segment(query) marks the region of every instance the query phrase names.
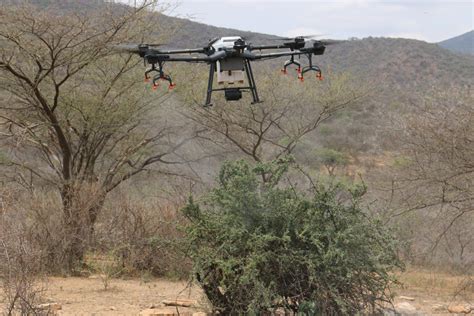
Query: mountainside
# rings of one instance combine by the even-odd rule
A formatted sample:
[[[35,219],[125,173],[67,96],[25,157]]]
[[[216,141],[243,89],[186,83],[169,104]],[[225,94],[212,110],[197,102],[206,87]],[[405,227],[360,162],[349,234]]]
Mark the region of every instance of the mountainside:
[[[470,56],[459,55],[446,50],[436,45],[417,40],[407,39],[379,38],[366,38],[361,40],[351,41],[338,45],[329,47],[326,54],[320,59],[323,64],[333,65],[339,69],[353,72],[368,79],[372,79],[379,83],[391,84],[391,88],[402,88],[405,92],[414,92],[421,87],[428,88],[434,86],[461,85],[471,85],[474,81],[474,58]]]
[[[271,43],[271,39],[279,38],[277,36],[259,33],[226,28],[218,27],[196,22],[186,19],[168,16],[163,14],[157,14],[156,19],[159,29],[154,36],[160,36],[164,34],[172,34],[164,41],[169,44],[167,46],[178,48],[201,47],[205,46],[210,40],[217,37],[230,36],[241,36],[249,42]]]
[[[153,34],[149,34],[148,38],[149,42],[155,42],[156,37],[168,45],[167,46],[175,48],[183,48],[192,46],[203,47],[213,38],[231,35],[241,36],[250,42],[255,40],[262,42],[269,43],[269,39],[277,38],[276,36],[253,32],[218,27],[192,21],[187,19],[168,16],[157,12],[155,15],[156,27]],[[68,1],[46,0],[28,0],[30,4],[42,7],[54,6],[60,10],[82,12],[92,11],[103,6],[113,7],[119,10],[124,4],[101,0],[82,0]],[[25,1],[19,0],[0,0],[0,4],[5,3],[22,3]]]
[[[461,53],[470,54],[474,55],[474,30],[471,31],[452,38],[443,41],[438,43],[441,46],[452,51]]]

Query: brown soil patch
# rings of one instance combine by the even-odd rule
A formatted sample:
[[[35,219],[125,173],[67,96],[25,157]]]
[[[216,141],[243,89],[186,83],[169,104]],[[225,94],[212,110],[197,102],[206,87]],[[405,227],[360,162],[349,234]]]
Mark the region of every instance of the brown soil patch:
[[[160,279],[155,279],[148,282],[144,282],[136,279],[125,280],[119,279],[114,279],[110,281],[109,289],[105,291],[100,278],[55,278],[49,279],[45,296],[48,301],[60,303],[62,306],[62,310],[58,315],[138,315],[139,312],[152,306],[161,306],[162,301],[166,300],[187,299],[197,300],[201,303],[202,297],[200,290],[196,287],[191,287],[185,282],[177,282]],[[183,312],[199,311],[199,309],[193,308],[189,309],[180,307],[178,311]]]
[[[106,292],[101,278],[97,276],[89,278],[65,278],[53,277],[49,278],[46,291],[43,295],[45,299],[44,303],[52,302],[61,304],[62,308],[58,315],[137,315],[142,311],[154,307],[158,308],[162,306],[164,301],[187,300],[198,301],[197,307],[186,308],[178,307],[179,313],[188,315],[193,312],[206,311],[206,303],[200,289],[185,282],[162,279],[153,279],[148,282],[138,279],[114,279],[110,280],[109,288]],[[393,289],[395,296],[394,305],[396,306],[402,303],[407,303],[416,308],[416,315],[452,315],[447,310],[447,306],[466,305],[474,307],[474,283],[471,275],[461,275],[425,270],[409,270],[398,276],[403,285]],[[436,311],[434,307],[438,305],[446,306],[442,310]],[[3,301],[0,297],[0,307]],[[175,307],[168,307],[167,309],[175,309]]]

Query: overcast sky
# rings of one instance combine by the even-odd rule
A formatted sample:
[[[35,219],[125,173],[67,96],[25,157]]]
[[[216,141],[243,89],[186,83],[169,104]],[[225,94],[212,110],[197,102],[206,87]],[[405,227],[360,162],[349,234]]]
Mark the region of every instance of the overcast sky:
[[[195,21],[217,26],[278,35],[291,36],[310,34],[324,34],[323,38],[345,39],[351,37],[362,37],[375,36],[413,38],[432,42],[436,42],[459,35],[473,29],[474,12],[474,0],[453,1],[445,0],[398,0],[394,1],[384,0],[337,0],[333,1],[309,0],[198,0],[165,0],[173,5],[174,9],[166,13],[170,15],[190,18]]]

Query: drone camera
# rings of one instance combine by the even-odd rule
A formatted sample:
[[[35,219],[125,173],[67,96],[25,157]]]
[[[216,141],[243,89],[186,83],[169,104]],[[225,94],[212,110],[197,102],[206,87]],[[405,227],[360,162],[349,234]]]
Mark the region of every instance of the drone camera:
[[[239,39],[234,42],[234,49],[242,51],[246,46],[247,48],[247,46],[244,40],[243,39]]]
[[[242,97],[242,93],[240,89],[226,89],[225,92],[225,97],[226,101],[236,101],[241,99]]]

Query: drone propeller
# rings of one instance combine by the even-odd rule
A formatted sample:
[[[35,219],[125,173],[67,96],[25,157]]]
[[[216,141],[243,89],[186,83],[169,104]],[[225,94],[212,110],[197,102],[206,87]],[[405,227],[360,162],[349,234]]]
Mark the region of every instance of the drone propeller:
[[[120,44],[112,46],[114,47],[112,48],[119,51],[131,52],[134,53],[136,52],[137,54],[139,51],[139,45],[135,44]]]
[[[297,39],[301,39],[308,40],[317,39],[315,38],[323,36],[326,34],[315,34],[313,35],[305,35],[293,37],[292,37],[272,38],[267,40],[278,41],[293,41]]]
[[[313,41],[321,44],[325,46],[338,44],[346,42],[346,40],[336,40],[327,39],[323,40],[315,40]]]
[[[274,40],[281,41],[295,41],[293,42],[312,41],[317,42],[325,46],[330,45],[339,44],[345,42],[346,42],[346,40],[342,40],[322,39],[316,39],[319,37],[324,36],[324,34],[318,34],[314,35],[306,35],[294,37],[293,38],[289,37],[273,39],[267,39],[274,41]]]

